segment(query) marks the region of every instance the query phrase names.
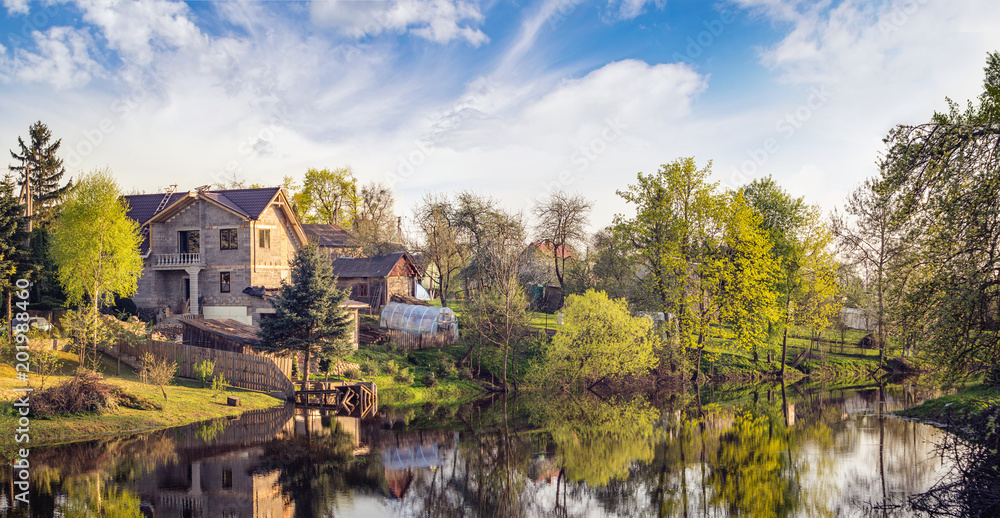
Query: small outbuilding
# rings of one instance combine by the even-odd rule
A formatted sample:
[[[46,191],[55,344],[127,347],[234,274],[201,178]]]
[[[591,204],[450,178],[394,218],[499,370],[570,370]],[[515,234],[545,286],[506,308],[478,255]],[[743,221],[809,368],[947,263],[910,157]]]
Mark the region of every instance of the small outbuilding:
[[[371,309],[378,310],[390,302],[393,295],[412,297],[416,295],[415,288],[420,276],[420,270],[406,251],[363,258],[339,257],[333,261],[333,272],[338,278],[337,284],[339,288],[350,290],[350,299],[368,304]]]
[[[209,320],[181,319],[183,327],[183,344],[247,354],[257,354],[253,347],[260,344],[260,340],[257,334],[258,328],[233,319],[213,319]]]
[[[454,343],[458,338],[459,333],[457,317],[449,307],[443,307],[405,304],[395,302],[391,302],[383,308],[380,319],[380,327],[390,330],[390,339],[405,348],[413,348],[436,347]]]

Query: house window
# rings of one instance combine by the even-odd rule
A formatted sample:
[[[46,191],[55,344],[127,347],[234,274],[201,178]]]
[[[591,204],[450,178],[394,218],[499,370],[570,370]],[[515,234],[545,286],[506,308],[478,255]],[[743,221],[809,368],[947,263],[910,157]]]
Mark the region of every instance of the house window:
[[[197,230],[178,231],[178,253],[200,253],[200,232]]]
[[[369,297],[369,283],[360,283],[355,286],[355,297]]]
[[[237,250],[238,246],[237,235],[238,229],[220,229],[220,250]]]
[[[232,489],[233,485],[233,471],[231,468],[223,469],[222,476],[222,489]]]
[[[271,248],[270,238],[271,234],[270,229],[259,229],[259,235],[258,244],[259,248],[267,249]]]
[[[220,277],[220,293],[230,293],[231,289],[231,272],[221,272]]]

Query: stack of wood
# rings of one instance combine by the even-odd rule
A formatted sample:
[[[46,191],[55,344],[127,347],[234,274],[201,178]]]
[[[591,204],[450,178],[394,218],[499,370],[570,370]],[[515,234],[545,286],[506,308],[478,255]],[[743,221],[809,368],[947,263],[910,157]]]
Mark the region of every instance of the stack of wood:
[[[391,301],[394,302],[412,305],[428,306],[432,305],[428,301],[405,295],[393,294],[391,297]]]
[[[359,330],[359,342],[366,344],[381,344],[388,343],[390,339],[388,331],[367,323],[361,323]]]

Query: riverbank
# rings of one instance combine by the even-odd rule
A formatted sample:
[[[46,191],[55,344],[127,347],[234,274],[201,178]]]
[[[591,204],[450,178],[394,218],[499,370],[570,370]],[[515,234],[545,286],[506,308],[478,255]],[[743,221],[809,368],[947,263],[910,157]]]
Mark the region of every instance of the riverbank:
[[[988,441],[997,441],[998,437],[997,429],[1000,418],[1000,389],[978,384],[963,389],[957,393],[929,400],[910,408],[895,413],[900,416],[919,420],[953,432],[967,439],[981,442]]]
[[[122,364],[122,375],[105,374],[105,381],[110,385],[154,402],[160,409],[144,410],[121,407],[111,413],[66,415],[48,418],[33,417],[29,425],[30,447],[68,443],[102,438],[134,435],[165,428],[175,427],[215,418],[235,416],[247,411],[281,405],[284,401],[262,393],[233,388],[217,394],[210,388],[202,388],[199,382],[177,379],[165,388],[168,398],[166,402],[158,386],[141,383],[133,370]],[[24,447],[14,441],[14,430],[19,427],[11,402],[23,394],[14,392],[13,388],[24,386],[17,379],[13,368],[7,365],[0,365],[0,398],[4,401],[0,406],[0,430],[10,431],[0,438],[0,453],[6,454],[16,447]],[[76,367],[68,360],[61,373],[46,379],[46,387],[58,385],[72,379],[70,367]],[[227,406],[227,397],[239,397],[242,404],[237,407]],[[104,366],[105,373],[114,372],[115,367],[107,361]]]

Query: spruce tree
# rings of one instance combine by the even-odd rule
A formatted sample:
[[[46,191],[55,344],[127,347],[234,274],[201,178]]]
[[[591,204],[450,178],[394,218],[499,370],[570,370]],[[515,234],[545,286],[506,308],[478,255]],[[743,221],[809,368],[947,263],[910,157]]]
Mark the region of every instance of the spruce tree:
[[[347,299],[347,292],[336,288],[336,281],[329,258],[319,252],[316,244],[311,244],[298,250],[291,266],[291,284],[284,284],[280,294],[274,302],[275,313],[261,322],[259,350],[286,357],[304,354],[305,364],[304,379],[308,382],[311,356],[328,357],[333,360],[347,356],[352,349],[349,339],[352,322],[349,313],[339,306]]]
[[[14,289],[17,278],[27,275],[26,255],[23,245],[27,235],[24,230],[25,226],[22,210],[14,193],[14,186],[10,181],[0,182],[0,288],[4,295],[4,302],[6,306],[5,317],[9,323],[11,314],[11,294]]]
[[[65,172],[62,159],[56,156],[62,141],[50,142],[52,137],[51,132],[43,122],[37,121],[29,127],[30,143],[25,143],[24,139],[18,137],[19,152],[10,151],[11,157],[19,162],[19,165],[10,165],[9,169],[17,182],[23,186],[26,174],[30,180],[34,215],[31,221],[48,230],[53,221],[58,203],[71,187],[71,182],[60,185]]]

